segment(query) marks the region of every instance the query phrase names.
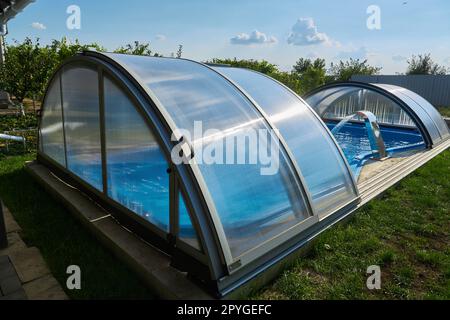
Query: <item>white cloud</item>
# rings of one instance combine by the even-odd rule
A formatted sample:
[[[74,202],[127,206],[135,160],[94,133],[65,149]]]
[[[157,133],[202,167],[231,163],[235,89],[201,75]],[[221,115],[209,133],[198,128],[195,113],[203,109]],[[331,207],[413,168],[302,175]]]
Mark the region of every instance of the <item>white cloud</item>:
[[[392,56],[392,60],[395,62],[402,62],[407,60],[407,57],[399,55],[394,55],[396,56]]]
[[[346,60],[351,58],[355,59],[359,59],[361,60],[366,59],[370,56],[374,55],[374,54],[369,52],[366,47],[362,46],[362,47],[348,51],[342,51],[335,57],[338,59]]]
[[[31,24],[32,28],[39,30],[45,30],[46,28],[47,27],[43,24],[38,22],[34,22]]]
[[[164,41],[168,38],[166,36],[162,34],[159,34],[155,36],[156,40],[163,41]]]
[[[292,30],[287,40],[288,44],[299,46],[305,46],[319,44],[325,44],[330,45],[333,43],[327,34],[318,31],[318,29],[313,19],[309,17],[307,18],[299,18],[292,28]]]
[[[256,30],[251,33],[252,34],[242,33],[231,38],[230,41],[231,44],[244,45],[268,44],[270,44],[277,43],[277,39],[273,36],[268,36],[264,33],[263,33]]]

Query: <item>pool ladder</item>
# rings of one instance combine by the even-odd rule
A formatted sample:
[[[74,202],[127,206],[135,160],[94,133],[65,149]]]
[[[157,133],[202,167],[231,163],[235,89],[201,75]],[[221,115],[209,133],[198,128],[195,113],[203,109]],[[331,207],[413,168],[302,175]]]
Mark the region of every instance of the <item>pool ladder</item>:
[[[383,160],[387,158],[387,153],[384,141],[381,135],[381,132],[376,117],[371,111],[359,111],[342,119],[332,130],[333,135],[336,135],[344,126],[347,123],[354,118],[358,116],[364,119],[365,124],[368,135],[372,153],[374,159],[379,160]]]

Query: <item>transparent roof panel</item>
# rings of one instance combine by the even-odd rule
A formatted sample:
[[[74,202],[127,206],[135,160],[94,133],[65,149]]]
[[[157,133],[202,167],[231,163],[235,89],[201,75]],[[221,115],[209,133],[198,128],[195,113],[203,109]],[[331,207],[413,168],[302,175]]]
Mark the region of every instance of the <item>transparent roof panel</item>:
[[[268,165],[259,159],[250,160],[254,152],[249,152],[250,147],[242,148],[235,145],[231,150],[237,154],[231,159],[225,159],[222,152],[230,149],[225,149],[230,139],[239,139],[243,142],[253,138],[253,134],[262,130],[267,133],[266,139],[259,140],[258,152],[270,154],[273,135],[270,131],[265,120],[254,107],[236,88],[217,73],[200,64],[182,59],[154,58],[112,54],[107,55],[121,64],[147,87],[173,120],[178,129],[184,130],[195,151],[195,158],[206,186],[213,201],[225,235],[233,260],[286,231],[309,217],[301,187],[283,149],[278,154],[278,158]],[[261,169],[270,165],[276,166],[275,171],[270,174],[262,174]],[[241,155],[247,160],[243,163],[237,161]],[[220,238],[220,226],[218,232]]]
[[[450,137],[450,132],[449,128],[436,108],[430,103],[421,96],[414,92],[405,88],[393,85],[383,84],[374,84],[377,86],[390,92],[394,94],[403,100],[416,112],[422,114],[421,109],[427,115],[426,119],[430,119],[438,131],[441,141]],[[439,141],[435,135],[436,139],[435,142]]]
[[[344,88],[329,88],[315,92],[314,94],[306,98],[305,100],[314,110],[319,116],[323,116],[322,115],[328,107],[330,103],[331,103],[342,96],[346,95],[359,90],[359,88],[349,87]]]
[[[66,167],[65,158],[65,153],[64,134],[62,118],[61,87],[60,89],[60,77],[59,73],[53,80],[49,88],[44,102],[42,119],[40,126],[40,142],[41,150],[48,156],[56,161],[63,166]]]
[[[61,74],[61,84],[62,96],[65,140],[67,168],[79,177],[87,182],[99,190],[103,190],[101,151],[100,130],[99,94],[98,81],[98,75],[97,70],[86,65],[81,64],[77,65],[73,64],[64,68]]]
[[[311,194],[314,207],[320,216],[324,216],[357,197],[353,184],[353,180],[342,155],[324,125],[305,103],[287,89],[272,79],[261,74],[249,70],[226,67],[215,67],[215,69],[237,83],[243,90],[249,94],[264,111],[274,125],[281,133],[292,153],[303,175],[308,188]]]
[[[363,88],[351,86],[344,86],[337,88],[331,88],[323,90],[307,99],[307,100],[323,119],[334,120],[340,120],[350,115],[356,114],[359,111],[363,110],[372,112],[376,116],[377,120],[380,124],[397,125],[415,127],[415,124],[406,112],[395,102],[383,95],[377,92]],[[354,118],[359,120],[359,117]]]
[[[185,202],[184,197],[180,191],[179,196],[179,233],[178,235],[180,239],[194,248],[200,251],[201,247],[196,231],[193,225]]]

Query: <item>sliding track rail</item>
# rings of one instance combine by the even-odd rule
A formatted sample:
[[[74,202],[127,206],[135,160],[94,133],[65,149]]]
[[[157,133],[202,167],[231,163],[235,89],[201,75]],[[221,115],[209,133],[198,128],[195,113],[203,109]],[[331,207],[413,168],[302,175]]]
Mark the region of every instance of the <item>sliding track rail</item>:
[[[448,148],[450,148],[450,139],[432,149],[415,154],[394,165],[388,169],[361,183],[358,186],[360,192],[361,200],[360,207],[379,195],[383,192],[426,163],[439,154],[443,152]]]

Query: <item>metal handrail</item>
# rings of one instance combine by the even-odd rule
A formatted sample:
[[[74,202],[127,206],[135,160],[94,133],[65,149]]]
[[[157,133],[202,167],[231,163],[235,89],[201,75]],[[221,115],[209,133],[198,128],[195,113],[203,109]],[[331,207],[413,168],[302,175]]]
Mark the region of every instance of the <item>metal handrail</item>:
[[[12,141],[17,142],[21,142],[23,145],[25,151],[26,149],[26,138],[22,136],[17,136],[6,134],[4,134],[0,133],[0,140],[5,140],[6,142],[6,147],[7,153],[9,150],[9,142]]]

